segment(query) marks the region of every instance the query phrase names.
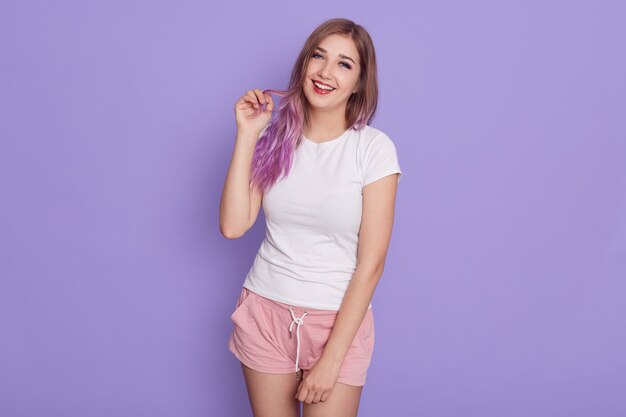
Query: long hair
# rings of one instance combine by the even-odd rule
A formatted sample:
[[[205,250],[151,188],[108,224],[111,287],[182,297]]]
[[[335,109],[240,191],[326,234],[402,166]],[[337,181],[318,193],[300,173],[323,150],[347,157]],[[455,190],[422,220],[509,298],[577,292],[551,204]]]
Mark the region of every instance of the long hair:
[[[377,68],[374,45],[368,32],[361,26],[348,19],[334,18],[324,22],[313,31],[306,41],[293,67],[287,90],[268,89],[263,91],[264,95],[273,93],[283,97],[275,112],[275,117],[268,124],[257,142],[253,155],[251,171],[251,187],[256,187],[265,193],[281,176],[286,177],[290,171],[294,153],[302,141],[303,126],[308,125],[308,104],[303,89],[307,67],[315,49],[323,39],[332,34],[348,35],[354,42],[359,55],[359,61],[361,69],[356,92],[349,97],[345,116],[349,129],[357,130],[371,123],[376,111],[378,98]]]

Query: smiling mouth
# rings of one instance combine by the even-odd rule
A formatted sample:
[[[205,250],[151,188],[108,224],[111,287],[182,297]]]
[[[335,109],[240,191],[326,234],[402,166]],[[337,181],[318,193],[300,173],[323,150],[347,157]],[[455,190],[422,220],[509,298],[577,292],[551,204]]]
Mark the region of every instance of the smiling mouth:
[[[327,88],[318,87],[318,86],[315,81],[312,80],[314,91],[320,94],[327,94],[333,92],[336,88],[329,87],[331,88],[330,90],[327,86],[323,86]]]

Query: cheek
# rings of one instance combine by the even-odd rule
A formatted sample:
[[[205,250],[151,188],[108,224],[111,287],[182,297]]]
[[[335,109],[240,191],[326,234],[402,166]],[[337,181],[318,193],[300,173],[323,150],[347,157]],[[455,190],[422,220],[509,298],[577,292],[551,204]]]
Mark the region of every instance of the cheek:
[[[341,95],[344,96],[350,96],[352,92],[356,87],[356,85],[353,80],[351,78],[347,79],[339,80],[340,85],[342,89],[342,91]]]
[[[350,71],[351,70],[344,70],[344,72],[340,74],[336,75],[341,82],[343,86],[350,86],[354,87],[357,85],[358,81],[358,77],[356,76],[352,73],[346,73]]]
[[[318,71],[320,66],[321,66],[319,61],[311,60],[308,65],[307,68],[307,74],[311,75]]]

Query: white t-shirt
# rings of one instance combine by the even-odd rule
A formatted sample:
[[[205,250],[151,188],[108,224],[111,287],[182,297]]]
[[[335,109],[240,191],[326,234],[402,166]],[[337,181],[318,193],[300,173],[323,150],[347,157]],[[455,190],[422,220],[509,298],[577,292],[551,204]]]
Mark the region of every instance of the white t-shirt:
[[[281,178],[264,194],[262,205],[266,220],[266,235],[243,284],[248,289],[270,299],[296,306],[339,311],[345,291],[356,269],[358,240],[362,211],[362,187],[387,175],[398,173],[398,183],[402,174],[399,164],[394,143],[384,132],[367,125],[359,130],[350,129],[331,141],[316,143],[303,136],[302,142],[295,152],[290,172],[286,178]]]

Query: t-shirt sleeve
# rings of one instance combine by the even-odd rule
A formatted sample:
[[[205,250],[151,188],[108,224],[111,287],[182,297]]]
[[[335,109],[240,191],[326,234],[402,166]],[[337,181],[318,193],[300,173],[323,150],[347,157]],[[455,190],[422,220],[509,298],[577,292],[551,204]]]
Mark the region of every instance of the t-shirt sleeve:
[[[402,173],[398,159],[395,145],[388,135],[381,133],[372,140],[365,152],[363,166],[364,173],[363,176],[363,186],[382,178],[390,174],[399,173],[398,178],[399,183]]]

